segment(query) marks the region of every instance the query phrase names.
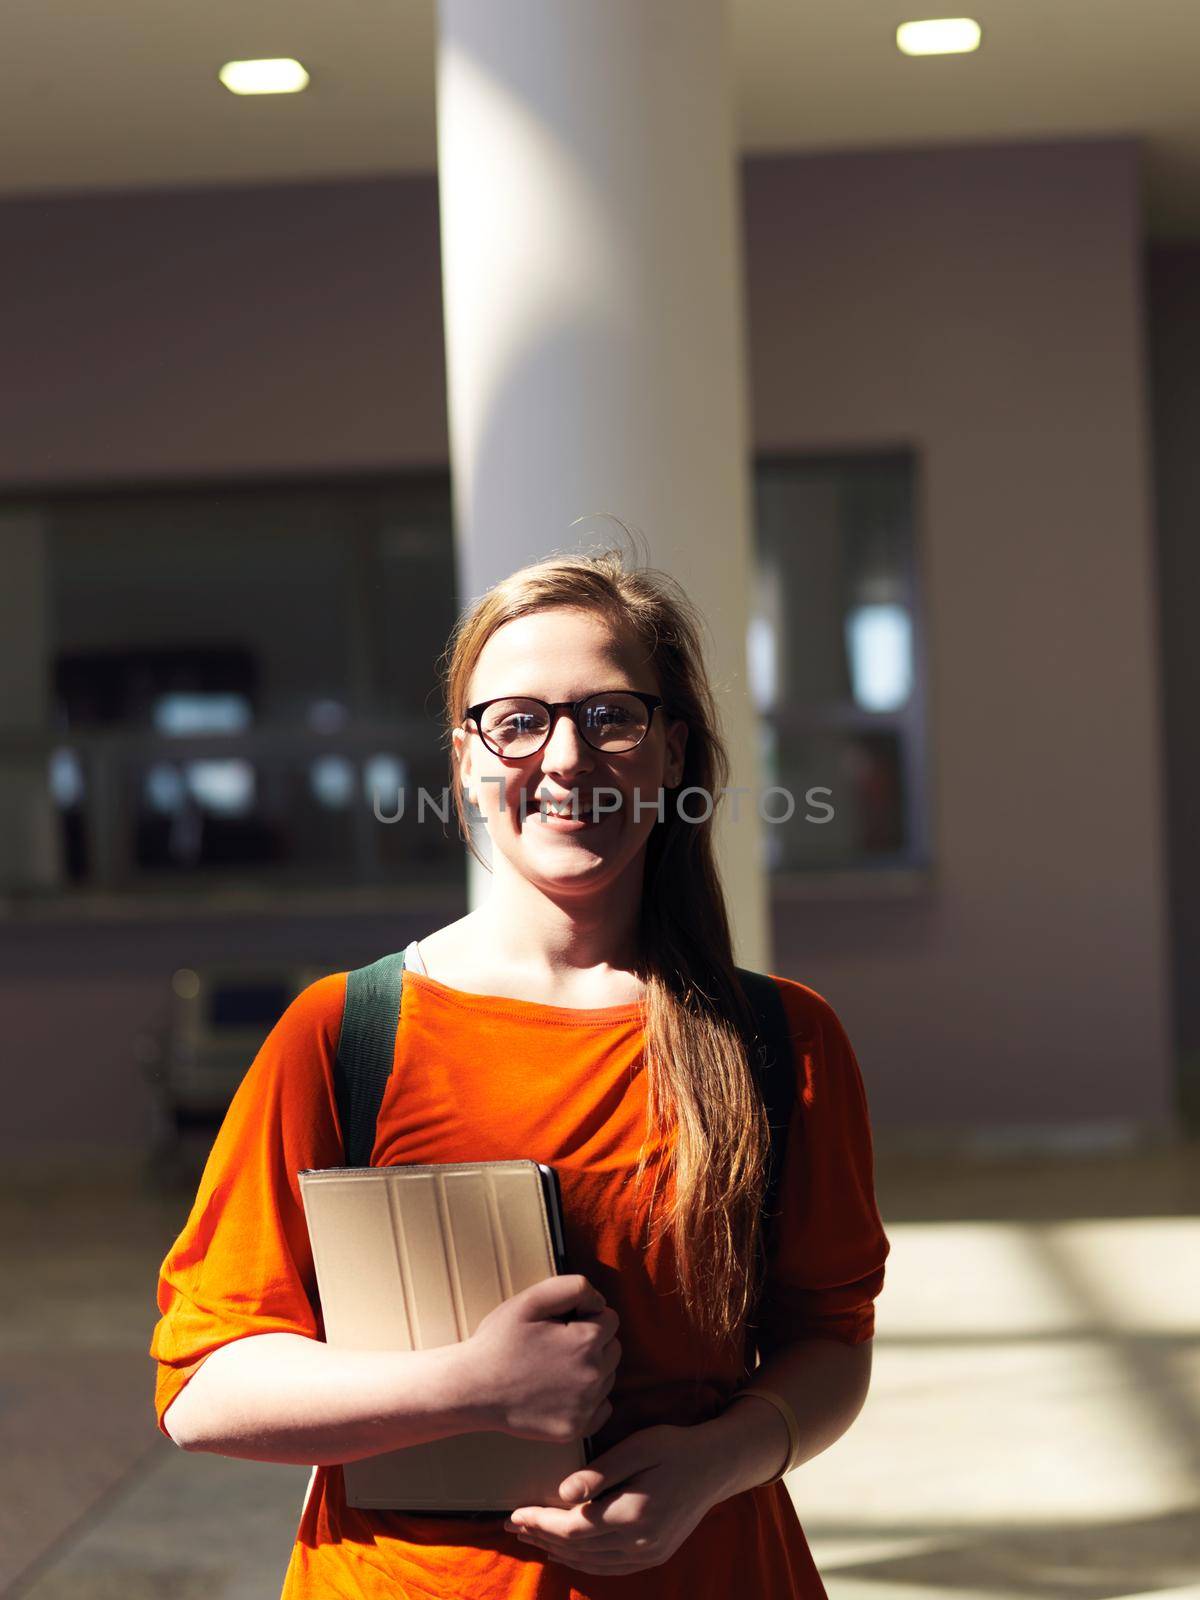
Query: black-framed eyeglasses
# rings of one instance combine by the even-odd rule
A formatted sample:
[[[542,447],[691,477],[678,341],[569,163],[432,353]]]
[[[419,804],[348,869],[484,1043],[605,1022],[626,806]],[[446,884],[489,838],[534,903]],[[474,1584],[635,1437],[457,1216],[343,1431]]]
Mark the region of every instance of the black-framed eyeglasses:
[[[598,691],[578,701],[550,703],[528,696],[498,697],[467,707],[463,722],[473,722],[486,747],[498,756],[521,760],[538,752],[547,742],[558,712],[569,710],[584,741],[602,753],[620,753],[637,747],[649,731],[655,710],[666,705],[660,696],[631,690]]]

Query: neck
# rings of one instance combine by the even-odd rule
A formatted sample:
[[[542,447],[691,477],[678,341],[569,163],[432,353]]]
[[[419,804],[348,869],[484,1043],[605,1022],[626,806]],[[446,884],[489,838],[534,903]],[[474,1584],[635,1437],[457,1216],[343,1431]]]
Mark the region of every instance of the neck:
[[[531,882],[514,871],[500,854],[495,852],[494,875],[489,897],[469,918],[492,949],[503,949],[513,966],[562,978],[579,971],[609,968],[631,972],[636,966],[640,940],[639,934],[644,854],[616,881],[595,892],[554,890]]]

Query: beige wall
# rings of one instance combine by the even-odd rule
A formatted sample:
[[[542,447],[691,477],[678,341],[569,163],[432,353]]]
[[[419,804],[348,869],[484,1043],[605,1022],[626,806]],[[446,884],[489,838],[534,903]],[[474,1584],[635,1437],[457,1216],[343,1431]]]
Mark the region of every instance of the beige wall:
[[[774,970],[811,982],[838,1007],[859,1053],[880,1138],[913,1127],[1169,1120],[1172,1097],[1166,1015],[1158,664],[1153,605],[1135,151],[1123,141],[750,161],[744,196],[755,438],[760,450],[913,443],[922,454],[922,561],[930,630],[936,887],[917,898],[778,906]],[[0,486],[391,467],[446,459],[434,185],[417,179],[271,190],[15,203],[0,207],[0,251],[17,280],[0,419]],[[8,993],[20,1002],[24,1053],[53,1056],[55,1033],[31,1002],[65,945],[51,930],[24,930]],[[104,964],[125,984],[163,980],[172,965],[152,933],[130,929],[106,938]],[[42,1125],[51,1095],[61,1117],[90,1100],[42,1078],[17,1105],[14,1132]],[[142,1104],[134,1076],[116,1072],[130,1113],[108,1100],[111,1127],[137,1126]],[[87,946],[74,937],[68,967],[86,973]],[[313,925],[295,923],[298,954],[314,948]],[[0,928],[0,962],[15,950],[18,930]],[[72,1071],[94,1070],[74,1051]]]
[[[1168,1119],[1172,1104],[1166,997],[1161,737],[1149,481],[1137,165],[1132,144],[1103,142],[750,162],[745,174],[755,441],[764,449],[912,441],[923,457],[923,563],[929,628],[936,889],[924,903],[801,909],[779,930],[782,969],[824,983],[869,1067],[874,1107],[886,1124]]]
[[[0,380],[0,485],[118,482],[442,464],[447,457],[436,185],[424,179],[14,201],[0,204],[0,251],[6,286],[0,316],[4,365]]]

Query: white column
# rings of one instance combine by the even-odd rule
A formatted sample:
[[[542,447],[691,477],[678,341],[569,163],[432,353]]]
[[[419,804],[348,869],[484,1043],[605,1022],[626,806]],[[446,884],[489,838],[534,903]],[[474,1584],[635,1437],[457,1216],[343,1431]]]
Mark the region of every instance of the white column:
[[[674,574],[704,613],[711,637],[708,661],[732,758],[731,784],[749,787],[736,826],[727,815],[717,837],[740,963],[761,968],[770,963],[758,807],[757,721],[748,692],[746,640],[750,586],[749,492],[739,212],[725,5],[711,0],[439,0],[438,137],[450,432],[461,594],[466,602],[526,561],[620,531],[599,521],[571,530],[579,516],[609,511],[643,532],[654,564]],[[487,876],[472,866],[472,904],[477,903]]]
[[[61,882],[61,833],[48,789],[47,754],[41,742],[49,725],[48,579],[45,530],[42,519],[34,512],[6,512],[0,519],[0,559],[4,575],[0,587],[0,747],[0,895],[50,889]]]

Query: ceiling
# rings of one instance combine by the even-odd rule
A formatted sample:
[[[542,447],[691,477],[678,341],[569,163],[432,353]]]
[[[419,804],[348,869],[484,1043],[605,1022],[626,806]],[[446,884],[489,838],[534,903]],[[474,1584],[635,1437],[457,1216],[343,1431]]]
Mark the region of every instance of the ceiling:
[[[434,0],[5,0],[0,64],[0,194],[273,181],[433,170],[435,157]],[[945,9],[973,14],[985,29],[982,49],[970,56],[909,60],[894,48],[895,25],[906,18],[940,14],[927,0],[731,0],[739,137],[744,152],[803,151],[1122,134],[1143,140],[1147,224],[1156,237],[1200,237],[1200,0],[989,0]],[[296,55],[312,73],[311,87],[301,95],[238,99],[218,85],[216,70],[227,58]]]

